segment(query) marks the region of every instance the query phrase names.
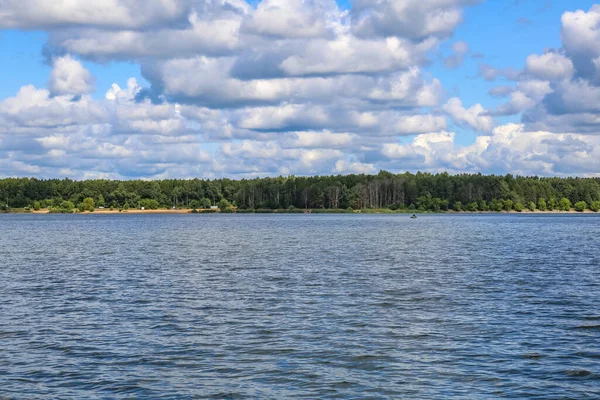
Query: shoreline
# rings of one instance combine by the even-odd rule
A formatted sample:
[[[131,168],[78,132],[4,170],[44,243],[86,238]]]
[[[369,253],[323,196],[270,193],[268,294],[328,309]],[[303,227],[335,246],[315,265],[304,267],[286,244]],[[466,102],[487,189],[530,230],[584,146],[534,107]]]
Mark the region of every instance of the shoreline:
[[[515,210],[507,211],[439,211],[441,212],[410,210],[396,210],[382,209],[376,210],[372,209],[364,210],[348,210],[312,209],[307,214],[398,214],[436,215],[439,214],[460,215],[494,214],[551,214],[600,214],[591,210],[577,211],[573,209],[569,211],[554,210],[550,211],[530,210],[520,212]],[[223,212],[205,209],[199,210],[195,213],[190,209],[168,209],[146,210],[132,209],[125,211],[103,209],[93,211],[66,213],[64,214],[87,215],[122,215],[133,214],[140,215],[145,214],[149,215],[172,214],[261,214],[305,214],[304,210],[273,210],[267,209],[251,211],[241,210],[238,212]],[[15,209],[3,213],[10,214],[61,215],[59,213],[52,213],[48,210],[30,211],[26,211],[23,209]]]

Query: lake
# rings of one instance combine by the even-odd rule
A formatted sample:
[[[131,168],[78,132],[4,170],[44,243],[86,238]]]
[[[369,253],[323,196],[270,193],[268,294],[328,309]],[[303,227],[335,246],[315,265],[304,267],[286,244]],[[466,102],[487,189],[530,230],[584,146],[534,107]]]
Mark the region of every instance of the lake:
[[[0,399],[178,398],[251,399],[541,398],[600,398],[600,215],[424,215],[413,221],[406,215],[312,215],[0,215]]]

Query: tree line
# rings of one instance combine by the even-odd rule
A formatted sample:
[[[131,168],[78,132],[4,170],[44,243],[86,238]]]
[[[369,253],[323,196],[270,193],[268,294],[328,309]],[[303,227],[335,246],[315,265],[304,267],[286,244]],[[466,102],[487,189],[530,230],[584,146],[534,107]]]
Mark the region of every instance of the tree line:
[[[225,178],[209,180],[198,179],[134,180],[125,181],[107,180],[93,180],[77,181],[66,179],[9,178],[0,180],[0,208],[50,208],[55,210],[81,208],[88,210],[96,208],[192,208],[201,209],[216,205],[223,209],[231,207],[238,210],[309,209],[376,209],[438,211],[453,210],[457,211],[548,210],[559,209],[600,210],[600,178],[570,178],[500,175],[429,173],[393,173],[381,171],[376,175],[354,174],[348,175],[301,177],[292,176],[234,180]]]

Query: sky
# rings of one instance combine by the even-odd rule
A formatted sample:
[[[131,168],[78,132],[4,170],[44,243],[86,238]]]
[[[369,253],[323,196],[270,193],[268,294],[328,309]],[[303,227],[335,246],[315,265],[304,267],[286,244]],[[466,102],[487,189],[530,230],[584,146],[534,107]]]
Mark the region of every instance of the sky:
[[[558,176],[600,176],[600,4],[579,0],[331,0],[110,0],[54,2],[43,0],[0,0],[0,177],[22,177],[88,179],[241,178],[287,175],[319,175],[410,171]]]

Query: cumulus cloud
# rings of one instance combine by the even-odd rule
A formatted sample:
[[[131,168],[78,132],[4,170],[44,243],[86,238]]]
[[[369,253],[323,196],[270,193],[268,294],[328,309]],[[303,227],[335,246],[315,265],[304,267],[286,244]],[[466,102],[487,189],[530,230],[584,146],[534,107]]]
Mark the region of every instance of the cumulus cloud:
[[[464,105],[459,96],[448,99],[442,81],[426,71],[442,42],[451,38],[463,18],[464,8],[479,2],[475,0],[355,1],[350,10],[341,9],[334,0],[264,0],[252,6],[242,0],[199,1],[195,0],[128,0],[51,2],[38,0],[0,0],[0,29],[44,30],[48,36],[46,50],[52,65],[47,89],[24,84],[15,95],[0,100],[0,175],[24,175],[119,178],[217,176],[245,177],[282,174],[374,173],[381,168],[404,170],[593,174],[597,170],[600,126],[600,63],[600,7],[564,13],[562,20],[562,49],[541,50],[525,59],[521,69],[479,64],[479,75],[487,81],[508,80],[488,93],[504,100],[495,107],[480,104]],[[94,98],[95,79],[81,62],[127,61],[138,65],[151,87],[143,87],[135,79],[97,88],[105,97]],[[471,53],[466,41],[451,42],[452,53],[440,62],[449,68],[458,68]],[[474,143],[463,146],[448,121],[479,133]],[[522,124],[497,125],[499,117],[522,115]]]
[[[580,10],[563,13],[561,31],[562,49],[548,50],[541,55],[535,54],[529,55],[525,61],[525,67],[521,70],[507,68],[500,69],[480,63],[480,76],[489,81],[502,77],[517,82],[516,88],[500,87],[492,89],[491,94],[499,96],[510,96],[509,101],[491,110],[490,115],[510,115],[522,113],[522,121],[528,130],[536,130],[560,133],[566,132],[573,133],[600,134],[600,73],[600,6],[594,5],[587,11]]]
[[[579,76],[589,79],[594,79],[596,80],[600,78],[599,70],[594,62],[600,55],[600,5],[593,5],[589,11],[579,10],[572,12],[566,12],[562,15],[561,40],[566,53],[573,61]]]
[[[89,97],[85,96],[77,101],[73,101],[72,96],[52,96],[47,89],[38,89],[30,85],[21,88],[15,96],[0,101],[0,118],[2,122],[0,126],[0,132],[9,132],[30,133],[36,135],[43,134],[48,130],[59,130],[87,124],[102,124],[108,120],[108,113]]]
[[[367,96],[369,100],[377,102],[385,102],[401,106],[431,107],[439,104],[445,93],[441,82],[435,78],[428,82],[423,78],[420,68],[414,67],[407,71],[379,78],[371,84],[371,90]]]
[[[501,105],[491,112],[492,115],[504,115],[502,116],[517,114],[533,108],[548,94],[554,92],[548,81],[534,80],[533,79],[519,82],[516,88],[510,88],[510,100],[506,103]]]
[[[213,160],[211,153],[204,150],[197,131],[192,127],[193,123],[181,116],[176,104],[153,104],[149,102],[136,102],[135,97],[140,88],[133,78],[124,90],[115,84],[107,93],[104,101],[97,101],[85,94],[73,101],[72,95],[51,95],[50,91],[25,85],[15,96],[0,102],[0,153],[7,159],[14,159],[37,168],[37,173],[46,176],[60,176],[65,172],[74,177],[100,177],[159,176],[175,166],[180,169],[183,165],[190,171],[202,172],[201,165],[211,164]],[[1,175],[12,174],[11,166],[0,170]]]
[[[259,35],[271,36],[277,38],[311,38],[322,37],[327,34],[329,23],[328,19],[338,11],[334,1],[272,0],[264,0],[259,3],[254,13],[248,15],[244,20],[241,29],[246,32]]]
[[[375,36],[386,37],[394,36],[405,37],[416,42],[429,37],[444,38],[451,36],[457,26],[462,20],[462,6],[476,4],[478,0],[434,0],[430,1],[406,0],[401,2],[384,0],[384,1],[362,0],[353,2],[352,12],[353,17],[357,22],[354,29],[358,36],[369,37]]]
[[[94,90],[95,80],[91,73],[78,61],[69,55],[53,59],[53,68],[50,77],[49,87],[52,93],[58,95],[78,95],[89,94]]]
[[[0,27],[5,28],[38,29],[46,29],[77,26],[96,26],[114,28],[140,28],[165,24],[177,24],[187,19],[192,1],[188,0],[110,0],[89,2],[85,1],[78,1],[58,2],[42,0],[0,0]]]
[[[270,142],[244,141],[239,143],[225,143],[221,145],[219,157],[223,160],[237,160],[234,171],[261,173],[275,173],[286,174],[290,171],[298,171],[302,174],[314,174],[329,170],[336,161],[344,157],[344,153],[339,150],[306,148],[284,148],[277,142]],[[222,168],[226,168],[229,164],[225,162]]]
[[[327,130],[319,132],[312,131],[296,132],[289,137],[285,137],[282,141],[284,147],[299,148],[320,148],[324,149],[331,148],[349,148],[355,140],[357,140],[358,135],[347,133],[334,133]]]
[[[378,171],[374,164],[353,161],[340,160],[336,162],[333,172],[340,174],[374,174]]]
[[[324,129],[328,128],[343,131],[353,130],[365,135],[376,136],[386,136],[407,135],[419,133],[436,131],[446,127],[446,121],[443,116],[423,115],[407,115],[394,111],[372,111],[366,112],[342,108],[319,106],[314,106],[282,105],[284,106],[247,108],[241,111],[241,116],[237,124],[241,128],[262,131],[286,131]]]
[[[408,68],[413,65],[418,65],[425,51],[430,47],[416,46],[405,40],[394,38],[371,40],[364,40],[348,35],[344,35],[332,40],[314,40],[297,54],[291,55],[281,62],[280,68],[287,76],[316,75],[326,75],[336,73],[365,73],[382,72]]]
[[[325,76],[253,78],[240,78],[233,76],[232,70],[236,67],[237,60],[232,57],[211,58],[206,56],[186,59],[174,59],[143,65],[142,72],[147,79],[161,87],[163,93],[178,101],[199,104],[212,107],[241,107],[245,105],[292,103],[324,103],[329,104],[336,99],[393,103],[398,106],[409,107],[424,107],[437,105],[443,96],[443,87],[438,79],[428,80],[422,75],[418,67],[412,67],[408,70],[379,76],[346,74],[330,74]]]
[[[481,132],[488,132],[492,130],[494,123],[493,119],[483,107],[481,104],[476,104],[467,109],[463,107],[462,102],[459,98],[452,98],[443,106],[443,110],[451,116],[456,123],[469,126],[475,130]]]
[[[560,54],[549,52],[540,56],[534,54],[527,57],[525,71],[533,77],[544,80],[557,80],[570,78],[574,72],[574,67],[572,61],[568,58]]]
[[[419,135],[411,142],[403,144],[389,143],[381,146],[381,155],[388,161],[383,164],[391,168],[395,166],[412,167],[420,166],[430,171],[474,172],[503,173],[507,171],[518,174],[561,175],[575,175],[600,176],[598,172],[600,165],[600,138],[592,136],[569,134],[558,134],[542,131],[526,131],[520,123],[497,126],[489,136],[479,136],[472,145],[463,146],[456,144],[454,133],[446,132]]]

